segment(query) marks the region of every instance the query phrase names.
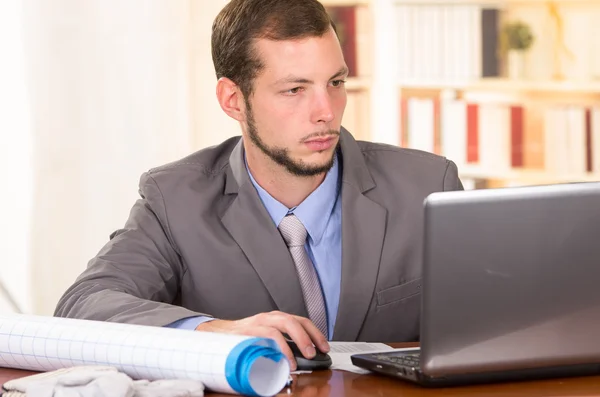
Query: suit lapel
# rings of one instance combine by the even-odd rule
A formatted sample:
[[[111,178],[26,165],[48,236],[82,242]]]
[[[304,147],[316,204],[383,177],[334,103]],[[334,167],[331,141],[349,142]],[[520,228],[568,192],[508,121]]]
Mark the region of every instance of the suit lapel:
[[[375,184],[370,174],[360,149],[350,134],[342,128],[341,145],[343,173],[342,182],[342,268],[340,302],[333,336],[335,340],[356,340],[366,316],[374,293],[385,232],[387,211],[377,203],[366,197],[364,193],[374,188]],[[288,249],[249,179],[243,158],[243,145],[241,139],[230,157],[230,163],[224,193],[237,195],[222,217],[222,222],[244,253],[264,284],[280,311],[308,317],[296,271]]]
[[[230,157],[230,168],[227,174],[225,194],[238,194],[221,219],[225,227],[240,247],[266,287],[279,310],[288,313],[307,317],[306,311],[300,286],[292,258],[281,236],[260,199],[248,176],[243,157],[243,145],[241,139]]]
[[[343,173],[342,188],[342,270],[340,302],[333,336],[335,340],[351,341],[356,340],[370,306],[375,288],[385,233],[387,211],[378,204],[366,197],[363,193],[375,187],[374,182],[369,172],[360,149],[352,137],[345,130],[342,134]]]

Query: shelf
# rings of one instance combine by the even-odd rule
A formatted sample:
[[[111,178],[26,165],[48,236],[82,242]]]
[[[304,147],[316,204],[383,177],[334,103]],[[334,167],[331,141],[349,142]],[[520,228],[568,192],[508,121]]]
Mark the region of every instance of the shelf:
[[[600,95],[600,81],[583,82],[561,81],[543,81],[517,80],[498,78],[489,78],[476,81],[466,82],[422,81],[424,82],[400,82],[398,86],[402,89],[419,90],[419,89],[428,90],[448,90],[471,91],[512,92],[562,93],[569,94]]]
[[[462,178],[475,179],[501,180],[511,182],[538,184],[547,184],[577,182],[593,182],[600,181],[600,175],[589,173],[577,175],[559,174],[551,173],[543,170],[513,169],[502,172],[502,171],[487,170],[475,165],[458,165],[459,176]]]

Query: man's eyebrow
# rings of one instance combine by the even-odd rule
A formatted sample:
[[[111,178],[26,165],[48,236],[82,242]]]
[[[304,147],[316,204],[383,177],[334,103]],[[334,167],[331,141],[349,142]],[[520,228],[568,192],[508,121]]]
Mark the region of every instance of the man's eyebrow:
[[[343,67],[339,69],[339,71],[330,78],[330,80],[343,76],[349,73],[348,67],[344,66]]]
[[[296,76],[290,75],[276,81],[273,85],[278,85],[291,83],[300,84],[315,84],[312,80]],[[348,73],[348,68],[345,66],[341,68],[340,67],[339,71],[334,74],[330,79],[331,80],[344,75]]]
[[[280,85],[289,83],[304,84],[311,84],[315,83],[311,80],[291,75],[290,75],[286,77],[278,80],[273,84],[276,85]]]

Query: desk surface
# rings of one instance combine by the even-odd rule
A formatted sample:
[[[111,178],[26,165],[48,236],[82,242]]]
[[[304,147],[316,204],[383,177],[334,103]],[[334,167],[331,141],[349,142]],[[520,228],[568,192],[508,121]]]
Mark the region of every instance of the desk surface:
[[[486,396],[503,397],[531,396],[540,397],[549,397],[600,396],[600,376],[556,379],[539,381],[507,383],[438,389],[425,389],[409,383],[378,375],[360,375],[343,371],[321,371],[310,374],[294,375],[294,382],[289,395],[286,388],[279,396],[323,397],[332,395],[337,396],[386,396],[421,397],[425,396],[462,397]],[[12,379],[32,374],[31,372],[11,369],[0,368],[0,384]],[[405,347],[407,344],[391,344],[395,347]],[[215,397],[219,394],[209,394]]]

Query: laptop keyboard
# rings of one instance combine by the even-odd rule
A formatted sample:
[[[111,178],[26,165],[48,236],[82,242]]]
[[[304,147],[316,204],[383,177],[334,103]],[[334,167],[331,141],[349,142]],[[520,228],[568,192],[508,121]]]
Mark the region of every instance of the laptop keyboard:
[[[415,353],[413,354],[398,355],[380,354],[375,354],[374,357],[379,360],[390,363],[399,365],[412,367],[419,368],[420,359],[419,357],[419,353]]]

